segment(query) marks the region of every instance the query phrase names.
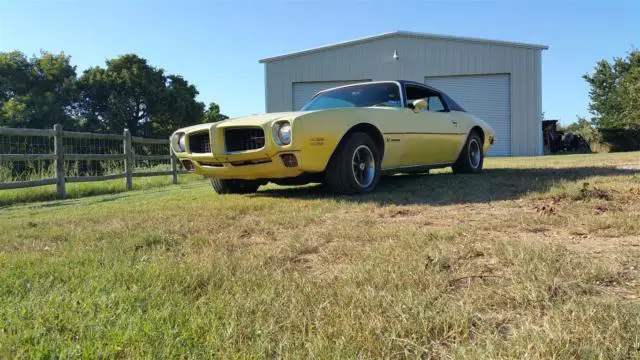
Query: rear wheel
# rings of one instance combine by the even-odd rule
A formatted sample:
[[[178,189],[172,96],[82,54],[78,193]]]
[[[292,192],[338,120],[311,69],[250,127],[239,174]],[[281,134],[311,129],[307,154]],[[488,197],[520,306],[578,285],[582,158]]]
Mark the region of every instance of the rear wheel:
[[[247,180],[227,179],[223,179],[211,178],[210,183],[215,192],[219,194],[246,194],[253,193],[257,191],[261,183],[254,181]]]
[[[367,134],[358,132],[351,135],[336,151],[325,171],[325,183],[329,190],[336,193],[349,194],[365,193],[373,190],[379,181],[380,173],[380,157],[378,148],[372,138]]]
[[[453,164],[452,168],[454,173],[478,173],[482,171],[484,157],[483,150],[483,143],[481,138],[476,132],[472,132],[469,136],[461,152],[457,161]]]

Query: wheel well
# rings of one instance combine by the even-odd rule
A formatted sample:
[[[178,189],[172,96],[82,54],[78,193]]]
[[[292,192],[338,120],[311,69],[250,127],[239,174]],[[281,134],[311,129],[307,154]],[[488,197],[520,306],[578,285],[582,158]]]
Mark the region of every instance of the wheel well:
[[[380,152],[381,160],[384,156],[384,148],[385,144],[384,139],[381,133],[378,128],[371,124],[367,123],[360,123],[350,128],[347,132],[342,138],[337,148],[335,149],[339,149],[342,145],[348,139],[351,134],[358,132],[362,132],[368,134],[374,141]]]
[[[476,132],[480,137],[483,144],[484,144],[485,140],[485,136],[484,132],[480,126],[475,126],[471,129],[470,133],[472,132]]]

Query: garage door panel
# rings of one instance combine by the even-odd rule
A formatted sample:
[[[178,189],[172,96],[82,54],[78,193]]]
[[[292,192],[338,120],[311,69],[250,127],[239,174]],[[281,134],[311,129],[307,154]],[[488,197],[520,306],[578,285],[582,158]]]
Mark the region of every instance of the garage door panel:
[[[508,74],[493,75],[454,76],[446,77],[429,77],[425,78],[425,83],[446,93],[468,112],[482,119],[494,128],[498,140],[488,153],[489,156],[507,156],[511,154],[511,148],[510,79]]]
[[[296,111],[300,110],[311,98],[320,91],[334,87],[352,84],[362,82],[367,82],[372,80],[350,80],[348,81],[305,82],[299,82],[293,83],[293,87],[292,91],[293,97],[293,110]]]

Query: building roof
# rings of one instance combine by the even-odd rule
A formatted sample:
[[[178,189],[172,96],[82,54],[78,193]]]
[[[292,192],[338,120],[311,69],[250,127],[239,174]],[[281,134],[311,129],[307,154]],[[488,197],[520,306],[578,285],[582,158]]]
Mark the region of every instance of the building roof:
[[[545,50],[549,47],[545,45],[532,44],[497,40],[443,35],[402,31],[395,31],[362,38],[333,44],[318,47],[300,51],[259,60],[260,63],[266,63],[318,52],[374,41],[388,38],[397,37],[424,39],[428,39],[445,40],[461,42],[476,43],[500,45],[513,47],[532,48],[530,49]]]

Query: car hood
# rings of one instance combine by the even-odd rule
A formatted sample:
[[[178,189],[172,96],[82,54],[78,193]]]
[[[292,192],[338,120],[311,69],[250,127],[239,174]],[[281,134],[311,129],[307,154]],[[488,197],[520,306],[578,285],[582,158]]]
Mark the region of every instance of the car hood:
[[[242,126],[246,126],[251,125],[256,126],[260,126],[268,124],[276,120],[285,119],[292,119],[304,113],[305,112],[281,112],[277,113],[270,113],[246,116],[225,120],[221,122],[215,123],[217,127]]]
[[[208,123],[195,125],[183,128],[176,132],[198,132],[198,131],[211,129],[213,126],[221,128],[240,126],[264,126],[276,120],[283,119],[292,119],[307,112],[281,112],[277,113],[269,113],[253,115],[235,118],[213,123]]]
[[[267,125],[276,120],[285,119],[292,119],[308,112],[296,111],[292,111],[290,112],[286,112],[262,114],[245,116],[235,118],[211,123],[192,126],[184,129],[188,131],[194,131],[208,129],[214,126],[218,128],[222,128],[238,126],[259,126],[261,127]]]

